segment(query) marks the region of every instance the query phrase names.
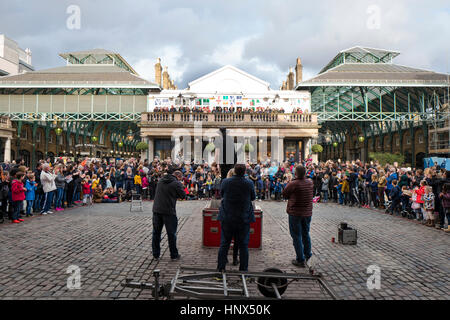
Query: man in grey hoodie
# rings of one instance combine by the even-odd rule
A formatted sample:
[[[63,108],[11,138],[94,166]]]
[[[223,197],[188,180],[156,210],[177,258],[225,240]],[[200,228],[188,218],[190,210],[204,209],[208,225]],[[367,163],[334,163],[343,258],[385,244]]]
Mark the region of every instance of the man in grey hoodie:
[[[181,259],[176,246],[176,234],[178,222],[176,214],[176,203],[177,199],[184,199],[186,195],[182,183],[180,182],[183,178],[183,174],[179,171],[175,171],[174,168],[169,168],[168,173],[163,176],[157,184],[153,206],[153,225],[152,244],[153,256],[156,260],[160,258],[160,250],[161,234],[163,226],[165,226],[168,238],[171,259],[174,261]]]

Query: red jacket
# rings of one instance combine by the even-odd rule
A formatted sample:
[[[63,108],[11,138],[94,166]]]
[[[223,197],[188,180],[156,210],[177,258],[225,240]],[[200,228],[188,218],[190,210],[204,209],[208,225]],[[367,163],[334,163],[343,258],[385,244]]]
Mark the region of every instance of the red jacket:
[[[24,186],[22,182],[16,179],[12,181],[12,185],[11,189],[12,195],[12,201],[21,201],[25,200],[25,191],[23,190]]]
[[[312,216],[313,200],[313,184],[312,180],[304,178],[306,179],[296,179],[289,183],[286,187],[282,193],[284,197],[288,199],[288,202],[286,211],[289,215],[305,217],[309,217]]]
[[[88,194],[92,193],[91,192],[91,185],[88,183],[84,183],[86,184],[82,184],[82,187],[83,195]]]
[[[419,190],[417,190],[416,195],[417,193],[417,198],[416,202],[419,203],[423,204],[425,202],[422,199],[422,198],[425,193],[425,186],[421,186]]]

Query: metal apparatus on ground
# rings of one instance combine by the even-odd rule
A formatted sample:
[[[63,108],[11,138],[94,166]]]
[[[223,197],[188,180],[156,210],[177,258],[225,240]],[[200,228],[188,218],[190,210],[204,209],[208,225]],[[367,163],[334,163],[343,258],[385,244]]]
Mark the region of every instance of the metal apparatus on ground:
[[[252,272],[230,271],[220,272],[213,270],[198,268],[184,267],[180,267],[170,282],[160,283],[160,270],[154,270],[153,275],[155,279],[154,283],[137,282],[130,279],[126,280],[122,286],[141,289],[151,289],[153,295],[156,300],[162,299],[188,298],[201,299],[215,299],[219,300],[236,299],[283,299],[282,296],[291,282],[313,281],[317,282],[322,292],[326,294],[332,299],[336,299],[336,295],[325,282],[321,274],[314,274],[313,268],[309,267],[309,274],[292,274],[286,273],[276,268],[272,268],[266,269],[262,272]],[[256,285],[258,290],[265,298],[250,294],[250,286]]]

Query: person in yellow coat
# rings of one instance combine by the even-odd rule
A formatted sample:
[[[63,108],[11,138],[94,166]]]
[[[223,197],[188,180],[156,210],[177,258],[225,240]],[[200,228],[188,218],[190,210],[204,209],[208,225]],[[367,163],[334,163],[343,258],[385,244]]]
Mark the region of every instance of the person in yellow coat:
[[[99,184],[100,180],[99,177],[98,179],[96,174],[93,174],[92,179],[92,190],[95,190],[96,189],[98,184]]]
[[[134,183],[136,191],[139,194],[141,194],[142,186],[142,179],[139,172],[136,172],[136,174],[134,178]]]

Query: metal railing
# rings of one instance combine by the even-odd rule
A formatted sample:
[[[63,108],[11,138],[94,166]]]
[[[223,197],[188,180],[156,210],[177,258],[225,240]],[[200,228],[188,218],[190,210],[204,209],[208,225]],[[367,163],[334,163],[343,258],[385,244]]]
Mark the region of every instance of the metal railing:
[[[227,123],[233,123],[237,124],[241,123],[250,124],[252,123],[261,124],[298,125],[303,124],[317,124],[317,114],[297,114],[275,113],[190,113],[168,112],[148,112],[146,113],[142,113],[141,122],[143,124],[159,124],[182,123],[193,123],[198,121],[211,124],[218,123],[224,124]]]

